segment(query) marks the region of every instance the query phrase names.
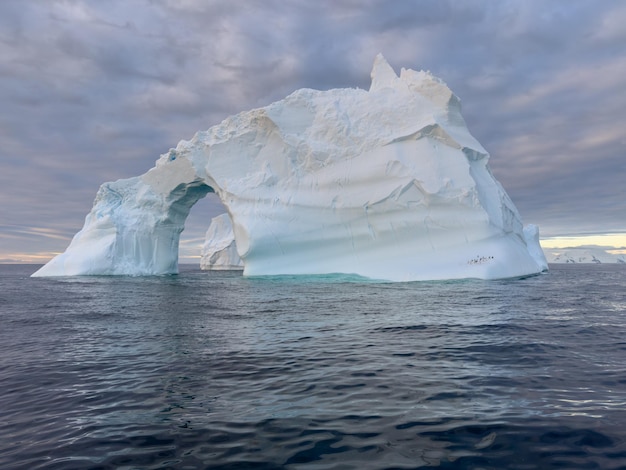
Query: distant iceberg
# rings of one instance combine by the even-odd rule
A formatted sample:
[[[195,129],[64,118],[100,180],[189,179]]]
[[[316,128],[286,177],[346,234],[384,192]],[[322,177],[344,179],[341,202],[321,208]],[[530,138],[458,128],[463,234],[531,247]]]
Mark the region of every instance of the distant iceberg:
[[[549,249],[545,250],[547,255],[548,262],[557,264],[564,263],[572,264],[576,263],[589,264],[626,264],[626,255],[622,254],[613,254],[600,247],[582,247],[558,249]]]
[[[488,168],[488,154],[469,132],[460,111],[460,101],[443,82],[427,72],[402,69],[399,77],[380,54],[373,64],[371,89],[298,90],[279,102],[234,116],[180,144],[156,161],[156,166],[142,176],[103,184],[82,230],[75,236],[67,250],[36,272],[33,276],[96,275],[147,275],[177,273],[179,235],[192,205],[209,192],[216,192],[226,208],[226,219],[220,219],[204,247],[203,268],[244,267],[244,275],[320,274],[341,273],[394,281],[472,278],[491,279],[524,276],[548,269],[534,225],[524,231],[518,210]],[[232,243],[227,232],[227,224],[232,227]]]
[[[213,218],[206,234],[206,240],[202,248],[200,268],[204,270],[243,270],[244,266],[243,262],[238,254],[232,225],[228,214],[222,214]]]

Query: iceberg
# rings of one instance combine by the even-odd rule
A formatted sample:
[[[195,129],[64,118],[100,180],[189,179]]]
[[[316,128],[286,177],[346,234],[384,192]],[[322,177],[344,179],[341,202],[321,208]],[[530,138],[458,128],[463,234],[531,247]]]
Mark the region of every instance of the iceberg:
[[[489,155],[468,130],[461,113],[460,101],[443,82],[428,72],[402,69],[399,77],[380,54],[373,63],[371,89],[298,90],[278,102],[230,117],[160,156],[154,168],[138,177],[103,184],[81,231],[76,234],[68,248],[32,276],[103,275],[149,275],[177,273],[179,237],[191,206],[209,192],[215,192],[226,208],[225,218],[215,221],[204,250],[204,268],[243,265],[245,276],[343,273],[390,281],[438,280],[468,278],[491,279],[527,276],[547,269],[536,227],[525,230],[517,209],[488,167]]]
[[[606,251],[604,248],[596,246],[589,246],[585,247],[579,247],[559,249],[554,249],[546,250],[548,262],[558,264],[562,263],[601,264],[626,264],[626,255],[622,254],[614,254]]]
[[[202,248],[200,266],[202,270],[242,270],[244,267],[243,262],[238,254],[233,230],[230,218],[226,213],[213,218],[206,233],[206,240]]]

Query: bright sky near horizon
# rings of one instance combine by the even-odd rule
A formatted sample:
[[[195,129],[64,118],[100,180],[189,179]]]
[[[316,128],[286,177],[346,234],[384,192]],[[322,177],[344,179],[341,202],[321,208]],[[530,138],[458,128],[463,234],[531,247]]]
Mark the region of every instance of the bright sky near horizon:
[[[541,244],[544,249],[558,249],[585,246],[592,246],[603,247],[615,254],[626,254],[626,234],[620,233],[609,233],[607,234],[585,235],[555,237],[545,238],[541,240]]]
[[[217,1],[195,0],[1,0],[0,13],[0,262],[43,262],[65,249],[91,208],[98,186],[104,182],[139,175],[150,169],[161,153],[232,114],[274,102],[299,88],[369,87],[369,74],[375,55],[381,51],[397,72],[401,67],[429,70],[444,80],[462,100],[464,117],[471,132],[491,154],[490,167],[517,206],[525,222],[539,225],[544,248],[597,244],[626,250],[626,27],[626,2],[615,0],[499,0],[361,0]],[[197,258],[210,218],[221,212],[220,202],[209,196],[193,208],[181,241],[182,262]]]

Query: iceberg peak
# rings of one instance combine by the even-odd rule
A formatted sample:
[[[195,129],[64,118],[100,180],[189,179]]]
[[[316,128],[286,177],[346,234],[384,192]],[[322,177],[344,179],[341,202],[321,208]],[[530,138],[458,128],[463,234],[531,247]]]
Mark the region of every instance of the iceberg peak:
[[[390,87],[394,87],[398,81],[398,77],[393,69],[381,53],[379,53],[375,58],[371,73],[371,81],[370,92]]]

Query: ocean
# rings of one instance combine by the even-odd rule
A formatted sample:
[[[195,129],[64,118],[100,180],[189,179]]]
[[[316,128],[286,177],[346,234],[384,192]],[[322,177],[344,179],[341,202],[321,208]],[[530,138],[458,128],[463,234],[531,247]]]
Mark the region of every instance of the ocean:
[[[552,265],[549,273],[517,280],[383,283],[342,276],[246,278],[235,272],[203,272],[194,266],[182,266],[179,276],[30,278],[38,265],[0,265],[0,469],[525,469],[626,469],[626,265]]]

